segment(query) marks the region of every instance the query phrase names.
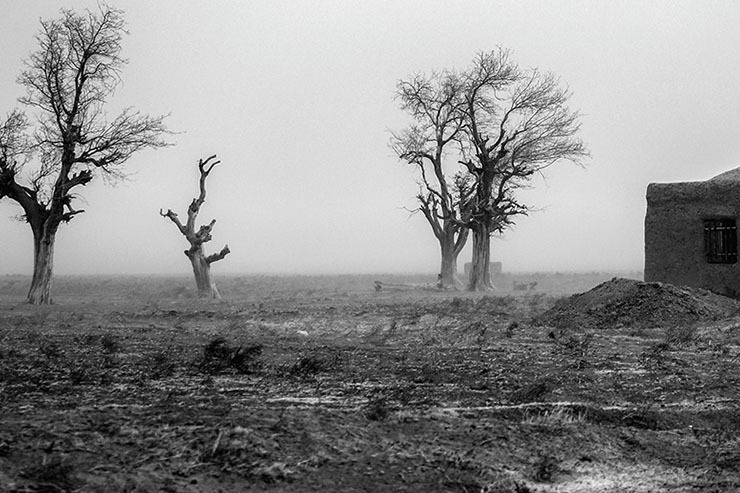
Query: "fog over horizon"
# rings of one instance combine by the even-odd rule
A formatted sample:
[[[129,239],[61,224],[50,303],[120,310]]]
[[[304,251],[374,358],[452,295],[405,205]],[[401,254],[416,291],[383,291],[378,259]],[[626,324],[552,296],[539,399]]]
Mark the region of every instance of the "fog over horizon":
[[[124,10],[130,35],[124,37],[122,83],[106,108],[111,118],[128,105],[150,115],[167,114],[173,147],[136,153],[126,166],[131,179],[112,187],[97,176],[91,184],[76,190],[83,198],[76,207],[87,210],[59,229],[54,262],[55,274],[191,274],[191,265],[183,253],[188,243],[159,209],[171,209],[183,218],[198,189],[197,160],[216,153],[221,163],[208,178],[208,196],[197,223],[218,220],[205,253],[215,253],[228,243],[232,253],[213,266],[213,275],[246,274],[431,273],[439,271],[439,246],[423,216],[410,214],[417,191],[415,170],[399,161],[389,148],[390,130],[400,130],[411,122],[393,98],[397,80],[420,72],[468,66],[477,52],[504,46],[521,66],[553,71],[573,93],[569,106],[582,112],[581,137],[592,155],[582,168],[566,162],[554,165],[524,193],[525,202],[537,209],[492,243],[492,260],[501,261],[505,272],[642,271],[646,187],[650,182],[701,181],[740,165],[740,2],[730,1],[517,2],[513,1],[246,1],[207,2],[162,0],[154,2],[112,1],[108,3]],[[0,115],[9,113],[25,90],[15,82],[25,60],[37,47],[38,20],[58,18],[60,8],[97,10],[97,1],[30,0],[6,3],[0,24]],[[13,201],[0,199],[0,274],[32,274],[32,235],[28,225],[12,218],[22,211]],[[470,244],[459,257],[459,271],[470,258]]]

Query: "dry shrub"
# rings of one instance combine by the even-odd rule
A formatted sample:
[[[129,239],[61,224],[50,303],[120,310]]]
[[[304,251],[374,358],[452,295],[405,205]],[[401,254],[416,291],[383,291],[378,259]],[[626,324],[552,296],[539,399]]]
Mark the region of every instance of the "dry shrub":
[[[577,358],[584,358],[588,355],[592,341],[595,333],[589,332],[580,336],[576,334],[564,334],[557,336],[554,332],[550,332],[551,338],[564,352],[570,356]]]
[[[531,383],[513,392],[510,397],[510,401],[515,404],[519,404],[537,401],[549,393],[555,388],[555,384],[551,378],[547,377],[537,379]]]
[[[158,351],[151,355],[146,365],[147,370],[150,372],[148,376],[152,379],[158,379],[170,377],[174,374],[178,365],[172,350],[170,349],[166,349]]]
[[[300,358],[290,367],[288,372],[290,376],[305,379],[309,379],[315,377],[318,373],[328,371],[331,365],[323,357],[311,355],[307,355]]]
[[[244,374],[251,373],[261,368],[261,362],[256,360],[261,354],[264,347],[260,344],[234,347],[224,337],[216,337],[207,343],[203,349],[203,355],[197,363],[198,370],[204,373],[212,375],[219,374],[229,370]]]
[[[663,340],[668,344],[678,346],[682,346],[690,344],[694,342],[698,339],[698,327],[692,323],[688,325],[682,325],[670,327],[665,330],[665,334]]]
[[[574,412],[571,408],[559,407],[555,409],[547,410],[543,412],[526,412],[523,420],[523,424],[551,427],[561,426],[566,424],[583,423],[586,418],[585,412]]]
[[[559,461],[554,457],[548,454],[544,454],[539,456],[534,465],[533,480],[540,482],[549,482],[553,480],[553,476],[560,470]]]
[[[113,354],[117,353],[121,351],[121,346],[118,337],[114,335],[110,334],[104,334],[100,339],[101,346],[105,352],[109,354]]]
[[[391,411],[386,398],[383,396],[376,396],[368,401],[364,409],[364,414],[367,419],[373,421],[383,421],[388,417]]]

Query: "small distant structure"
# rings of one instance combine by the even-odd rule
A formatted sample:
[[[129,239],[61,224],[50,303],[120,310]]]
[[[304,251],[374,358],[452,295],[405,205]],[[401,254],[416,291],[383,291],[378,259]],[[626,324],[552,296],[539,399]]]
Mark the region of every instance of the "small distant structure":
[[[656,281],[707,289],[717,293],[733,297],[740,296],[740,265],[738,261],[738,232],[737,225],[740,214],[740,168],[736,168],[705,181],[669,183],[650,183],[646,189],[647,211],[645,221],[645,264],[644,277],[647,282]]]
[[[498,276],[502,274],[502,262],[498,261],[490,262],[490,272],[491,276]],[[465,276],[469,278],[472,270],[472,262],[468,262],[464,264],[464,270]]]

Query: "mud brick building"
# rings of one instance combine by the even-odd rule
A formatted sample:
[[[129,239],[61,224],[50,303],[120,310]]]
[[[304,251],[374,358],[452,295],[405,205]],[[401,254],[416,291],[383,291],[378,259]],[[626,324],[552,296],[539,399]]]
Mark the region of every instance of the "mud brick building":
[[[645,281],[657,281],[702,288],[733,297],[740,297],[740,264],[738,260],[738,222],[740,218],[740,167],[721,174],[709,180],[700,182],[666,183],[651,183],[647,189],[647,211],[645,221]]]

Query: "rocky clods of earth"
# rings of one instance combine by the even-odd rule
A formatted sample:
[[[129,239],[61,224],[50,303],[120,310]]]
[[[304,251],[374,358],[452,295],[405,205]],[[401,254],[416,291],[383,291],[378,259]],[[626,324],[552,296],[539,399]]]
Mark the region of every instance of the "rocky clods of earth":
[[[535,324],[561,328],[611,328],[626,327],[649,328],[717,320],[727,318],[740,312],[740,301],[716,294],[707,290],[656,282],[645,282],[621,278],[614,278],[586,292],[574,295],[557,303],[553,307],[534,319]]]

